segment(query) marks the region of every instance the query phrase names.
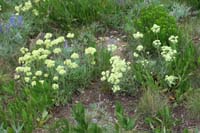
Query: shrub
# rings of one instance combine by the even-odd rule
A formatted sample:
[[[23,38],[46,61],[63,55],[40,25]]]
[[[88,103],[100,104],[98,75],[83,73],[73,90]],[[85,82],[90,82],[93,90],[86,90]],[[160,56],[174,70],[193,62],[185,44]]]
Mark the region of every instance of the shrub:
[[[156,37],[163,41],[163,44],[168,45],[169,45],[168,40],[169,36],[172,35],[177,35],[177,29],[176,21],[173,17],[169,15],[167,11],[163,6],[157,5],[150,5],[150,6],[143,9],[140,12],[139,18],[136,19],[134,25],[135,23],[135,26],[136,30],[141,32],[144,33],[145,38],[144,43],[144,44],[147,49],[148,50],[152,51],[153,48],[150,42],[152,42],[154,41]],[[154,24],[159,25],[161,28],[160,34],[156,36],[152,34],[151,28]]]

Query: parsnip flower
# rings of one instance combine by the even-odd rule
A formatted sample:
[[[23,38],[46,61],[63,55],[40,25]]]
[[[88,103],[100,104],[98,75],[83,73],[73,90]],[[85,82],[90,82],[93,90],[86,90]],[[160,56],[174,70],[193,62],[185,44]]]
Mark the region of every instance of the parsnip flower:
[[[171,75],[170,76],[166,75],[165,78],[166,83],[167,82],[170,87],[171,87],[171,86],[176,84],[176,79],[177,81],[178,77]]]
[[[52,38],[52,33],[46,33],[44,37],[45,39],[49,39]]]
[[[46,77],[50,76],[46,73],[44,75],[44,77],[48,78]]]
[[[115,56],[111,57],[110,61],[112,68],[109,72],[109,69],[108,71],[104,71],[100,74],[102,74],[101,81],[106,81],[113,85],[112,89],[114,93],[115,92],[117,91],[120,90],[119,84],[121,80],[122,79],[125,72],[130,69],[129,67],[130,63],[125,61],[123,58],[123,60],[118,56]]]
[[[27,81],[27,84],[30,80],[30,78],[29,77],[25,77],[24,79],[26,83]]]
[[[133,34],[133,36],[136,40],[137,39],[143,38],[143,34],[139,32],[135,32],[137,33]]]
[[[20,75],[16,74],[15,76],[14,74],[14,79],[17,80],[20,78]]]
[[[161,44],[160,40],[155,40],[154,42],[153,40],[153,45],[155,48],[159,48]]]
[[[39,80],[39,82],[43,85],[44,84],[44,80]]]
[[[36,81],[32,81],[31,84],[31,86],[35,86],[36,85]]]
[[[133,56],[137,58],[139,56],[138,53],[134,52],[133,55]]]
[[[90,55],[94,55],[94,54],[96,51],[96,49],[92,47],[89,47],[85,49],[85,54],[87,55],[92,54]]]
[[[35,74],[37,76],[41,76],[42,75],[42,71],[36,71]]]
[[[54,81],[58,81],[58,76],[54,76],[53,79]]]
[[[159,26],[156,24],[154,24],[152,28],[151,27],[152,32],[157,33],[161,32],[160,31],[160,26]]]
[[[40,45],[44,44],[44,41],[40,39],[39,39],[36,41],[36,45]]]
[[[74,33],[68,33],[66,37],[70,39],[74,38]]]
[[[175,59],[177,57],[175,56],[177,53],[177,51],[172,49],[171,47],[167,46],[162,46],[161,49],[162,50],[161,53],[162,57],[166,60],[165,61],[169,62]]]
[[[57,84],[52,84],[52,88],[55,90],[59,89],[59,85]]]
[[[38,16],[39,14],[38,10],[34,9],[32,11],[35,16]]]
[[[46,61],[45,59],[45,63],[49,69],[50,68],[51,68],[55,66],[55,61],[53,60],[47,59]]]
[[[169,41],[173,44],[179,43],[178,42],[178,36],[175,36],[173,35],[169,37]]]
[[[54,54],[58,54],[62,52],[63,51],[59,48],[55,48],[53,51]]]
[[[141,51],[143,50],[143,46],[142,45],[138,45],[136,48],[136,50],[140,52]]]
[[[75,53],[74,52],[71,56],[72,59],[78,59],[79,58],[79,54]]]

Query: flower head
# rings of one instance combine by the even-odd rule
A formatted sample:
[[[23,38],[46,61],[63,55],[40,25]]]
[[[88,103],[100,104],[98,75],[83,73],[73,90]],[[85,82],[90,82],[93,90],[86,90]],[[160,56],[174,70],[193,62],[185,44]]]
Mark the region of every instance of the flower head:
[[[96,51],[96,49],[92,47],[89,47],[85,49],[85,54],[87,55],[92,54],[90,55],[94,55],[94,54]]]
[[[160,40],[155,40],[154,42],[153,40],[153,45],[155,48],[159,48],[161,44]]]
[[[136,39],[138,39],[143,38],[143,34],[139,32],[138,32],[134,34],[133,33],[133,37]]]
[[[78,59],[79,58],[79,54],[75,53],[74,52],[71,56],[72,59]]]
[[[159,26],[156,24],[154,24],[152,28],[151,27],[152,32],[157,33],[161,32],[160,31],[160,26]]]
[[[169,37],[169,41],[173,44],[179,43],[178,42],[178,36],[175,36],[173,35]]]
[[[171,87],[171,86],[176,84],[176,79],[177,81],[178,77],[171,75],[170,76],[166,75],[165,78],[166,83],[167,82],[170,87]]]
[[[143,46],[142,45],[138,45],[136,48],[137,51],[142,51],[143,50]]]
[[[74,33],[68,33],[66,37],[70,39],[74,38]]]

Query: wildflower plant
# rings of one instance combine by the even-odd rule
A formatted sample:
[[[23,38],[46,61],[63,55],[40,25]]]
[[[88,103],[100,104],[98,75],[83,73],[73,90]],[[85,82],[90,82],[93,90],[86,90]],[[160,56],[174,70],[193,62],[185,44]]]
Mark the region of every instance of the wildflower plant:
[[[70,95],[75,88],[74,86],[76,81],[80,80],[78,85],[84,85],[88,78],[84,77],[80,77],[82,72],[84,76],[85,74],[90,75],[93,69],[93,65],[95,64],[95,59],[94,54],[96,53],[96,49],[92,47],[85,48],[85,53],[83,53],[81,57],[80,54],[75,52],[68,53],[68,55],[63,54],[64,49],[64,43],[67,39],[63,36],[60,36],[54,39],[52,33],[46,33],[43,39],[38,39],[36,42],[35,48],[31,49],[25,48],[23,46],[20,50],[22,55],[18,60],[20,65],[16,69],[16,79],[21,79],[25,85],[31,86],[35,86],[39,83],[43,84],[45,81],[51,85],[52,89],[58,92],[61,90]]]
[[[123,58],[122,60],[119,56],[113,56],[110,58],[111,70],[103,71],[102,74],[101,81],[107,81],[110,85],[111,83],[112,89],[112,91],[115,92],[120,91],[122,88],[121,89],[120,84],[122,80],[124,77],[124,75],[126,75],[130,69],[130,62],[126,62]]]
[[[160,26],[156,24],[154,24],[151,28],[152,31],[156,38],[151,44],[155,49],[154,52],[158,56],[153,56],[145,50],[149,50],[143,45],[142,46],[142,41],[143,37],[138,40],[138,37],[133,36],[135,39],[137,44],[134,49],[132,56],[133,58],[132,62],[134,62],[132,66],[131,67],[132,72],[135,76],[135,82],[136,82],[145,87],[150,88],[162,88],[160,89],[166,88],[166,87],[180,95],[185,91],[188,86],[186,87],[181,86],[185,84],[189,85],[188,84],[188,80],[187,82],[186,77],[189,76],[185,74],[186,70],[179,64],[183,64],[185,63],[187,64],[186,68],[190,66],[188,63],[192,61],[193,57],[191,55],[194,54],[192,48],[189,49],[191,59],[188,58],[182,62],[181,61],[184,55],[185,56],[189,56],[189,55],[182,53],[183,48],[180,47],[186,45],[179,45],[180,43],[180,37],[175,35],[169,35],[168,38],[168,43],[164,43],[162,39],[159,38],[159,35],[163,28]],[[139,32],[136,33],[139,35],[138,33],[143,34]],[[145,35],[144,38],[145,40]]]

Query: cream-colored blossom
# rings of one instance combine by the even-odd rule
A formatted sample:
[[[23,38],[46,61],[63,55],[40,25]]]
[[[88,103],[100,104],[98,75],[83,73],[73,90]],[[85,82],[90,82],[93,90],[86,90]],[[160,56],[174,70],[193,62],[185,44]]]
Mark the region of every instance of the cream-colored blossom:
[[[95,52],[96,54],[96,49],[92,47],[89,47],[85,49],[85,54],[87,55],[92,54],[90,55],[94,55]]]
[[[140,52],[141,51],[143,50],[143,46],[142,45],[138,45],[136,48],[136,50]]]
[[[139,32],[137,32],[133,34],[133,36],[136,40],[137,39],[143,38],[143,34]]]
[[[79,58],[79,54],[75,53],[74,52],[71,56],[72,59],[78,59]]]
[[[155,23],[151,29],[153,31],[151,32],[158,33],[160,32],[160,26],[156,24]]]
[[[74,33],[68,33],[66,37],[72,39],[70,38],[74,38]]]

